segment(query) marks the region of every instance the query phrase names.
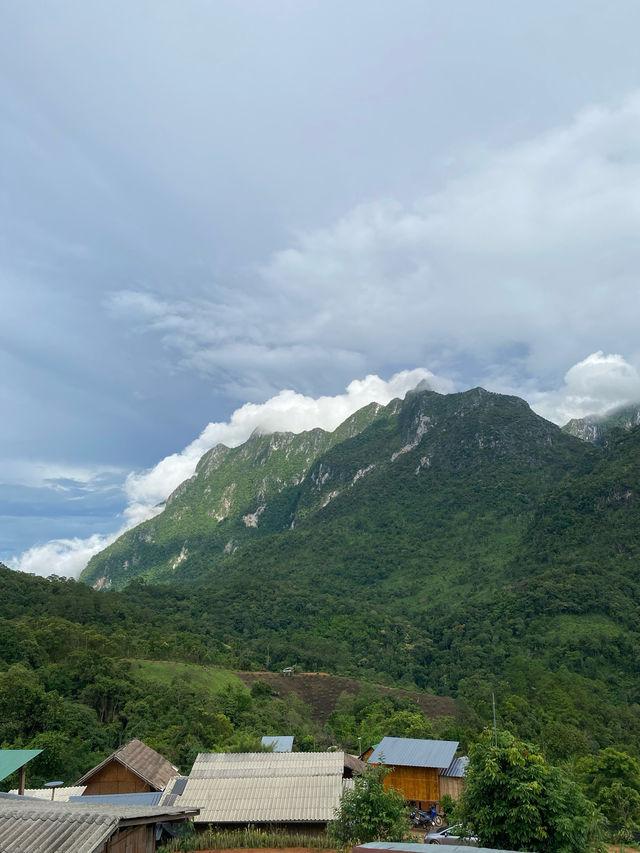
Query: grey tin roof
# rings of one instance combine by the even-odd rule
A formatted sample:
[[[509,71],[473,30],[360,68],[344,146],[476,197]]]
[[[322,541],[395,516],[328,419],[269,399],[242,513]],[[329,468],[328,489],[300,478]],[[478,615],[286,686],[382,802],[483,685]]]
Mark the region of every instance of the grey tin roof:
[[[206,778],[247,778],[302,777],[334,775],[341,778],[344,768],[344,752],[304,753],[279,753],[199,753],[189,775],[189,779]]]
[[[261,741],[263,746],[267,747],[271,746],[274,752],[291,752],[293,747],[294,736],[263,736]]]
[[[386,737],[376,746],[367,763],[377,764],[382,763],[389,765],[437,768],[443,769],[448,768],[452,761],[458,746],[458,742],[438,740]]]
[[[454,758],[449,767],[440,771],[439,775],[442,776],[462,778],[464,774],[469,761],[468,757],[462,757],[458,758]]]
[[[150,792],[127,793],[121,794],[109,794],[78,796],[71,796],[68,802],[76,802],[83,803],[88,806],[96,804],[119,805],[144,806],[155,806],[159,804],[162,796],[162,792],[156,791]]]
[[[0,850],[4,853],[84,853],[94,853],[115,831],[121,823],[132,825],[180,819],[193,812],[184,808],[115,806],[103,805],[88,806],[83,803],[60,803],[0,794]]]

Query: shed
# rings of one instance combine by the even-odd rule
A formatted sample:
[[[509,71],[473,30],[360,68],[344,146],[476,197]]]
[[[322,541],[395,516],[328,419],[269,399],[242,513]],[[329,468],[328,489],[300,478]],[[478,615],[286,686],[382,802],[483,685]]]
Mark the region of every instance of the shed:
[[[154,853],[156,838],[156,824],[182,822],[196,815],[198,809],[112,806],[108,805],[86,805],[82,803],[59,803],[0,794],[2,805],[0,812],[0,849],[5,853],[73,853]]]
[[[283,735],[279,736],[263,736],[261,742],[263,747],[272,747],[273,752],[291,752],[293,747],[294,736],[286,736]]]
[[[236,825],[261,824],[295,825],[299,830],[303,825],[309,830],[322,829],[333,817],[343,791],[344,752],[325,753],[261,753],[229,754],[203,753],[198,755],[188,778],[177,778],[168,785],[161,802],[196,807],[201,811],[196,823]]]
[[[136,793],[140,792],[163,791],[170,779],[178,773],[178,769],[161,755],[138,739],[134,739],[113,753],[79,779],[75,785],[86,785],[84,795]]]
[[[453,760],[459,742],[425,739],[385,737],[376,747],[368,759],[368,764],[384,764],[393,770],[385,779],[385,786],[395,788],[401,791],[406,799],[422,807],[428,804],[439,802],[441,796],[440,779],[440,771],[449,768]]]

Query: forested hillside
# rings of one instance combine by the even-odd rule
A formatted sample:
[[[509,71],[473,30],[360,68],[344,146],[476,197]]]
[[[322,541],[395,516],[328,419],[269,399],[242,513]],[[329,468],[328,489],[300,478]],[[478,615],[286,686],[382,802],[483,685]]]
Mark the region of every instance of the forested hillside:
[[[601,447],[583,442],[535,415],[523,401],[477,389],[461,394],[412,393],[384,408],[368,407],[335,433],[254,436],[239,449],[216,448],[202,459],[195,477],[176,492],[161,515],[125,536],[92,562],[85,577],[124,588],[98,591],[76,582],[21,577],[4,569],[0,574],[4,605],[0,624],[7,695],[26,690],[23,706],[35,709],[19,717],[5,705],[0,739],[26,744],[52,730],[73,739],[74,714],[82,716],[92,735],[80,739],[98,754],[128,735],[144,737],[183,763],[198,748],[224,748],[254,737],[269,724],[298,733],[301,743],[339,741],[352,750],[361,736],[430,730],[413,704],[381,706],[379,695],[344,696],[326,728],[318,728],[308,707],[275,697],[264,679],[250,693],[230,676],[214,690],[206,677],[182,670],[157,670],[131,660],[179,661],[234,670],[315,670],[457,698],[457,718],[435,726],[468,744],[490,719],[491,693],[495,693],[500,723],[525,739],[539,742],[549,759],[559,761],[614,745],[638,756],[640,741],[639,520],[640,428],[610,432]]]

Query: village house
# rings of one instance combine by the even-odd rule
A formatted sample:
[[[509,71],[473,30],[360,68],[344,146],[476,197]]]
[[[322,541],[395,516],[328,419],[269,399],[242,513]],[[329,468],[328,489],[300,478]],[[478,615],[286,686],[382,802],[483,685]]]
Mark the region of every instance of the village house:
[[[439,740],[385,737],[378,745],[364,753],[363,758],[370,764],[378,765],[382,764],[393,770],[385,779],[385,788],[393,787],[401,791],[407,800],[419,808],[423,808],[439,803],[445,793],[457,798],[464,784],[463,777],[467,759],[454,759],[459,742]]]
[[[344,752],[303,753],[276,752],[233,754],[202,753],[197,756],[189,776],[176,778],[167,787],[161,801],[163,805],[197,807],[200,811],[195,823],[231,826],[267,825],[307,832],[322,831],[333,817],[344,789],[353,785],[353,780],[342,778],[352,770],[346,765]]]
[[[80,778],[74,785],[85,786],[83,796],[110,794],[140,793],[164,790],[170,780],[179,773],[178,769],[162,756],[138,739],[134,739],[117,750]]]

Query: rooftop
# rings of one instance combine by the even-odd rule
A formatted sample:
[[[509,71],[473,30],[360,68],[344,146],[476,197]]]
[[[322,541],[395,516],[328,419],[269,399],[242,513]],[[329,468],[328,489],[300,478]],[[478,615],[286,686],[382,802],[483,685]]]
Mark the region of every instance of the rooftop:
[[[76,786],[74,787],[59,787],[55,788],[54,802],[67,802],[72,797],[81,796],[85,790],[85,786]],[[45,800],[50,802],[52,799],[52,788],[38,788],[36,789],[25,789],[24,795],[31,798],[35,798]],[[14,789],[9,792],[18,795],[18,790]]]
[[[178,773],[178,769],[161,755],[138,739],[134,739],[106,758],[77,781],[76,785],[86,784],[92,776],[113,760],[118,761],[149,784],[153,788],[163,791],[170,779]]]
[[[15,796],[10,794],[0,794],[0,850],[4,853],[69,853],[94,853],[112,834],[120,826],[181,820],[197,814],[197,810],[181,808],[95,805],[89,806],[84,803],[52,802]]]
[[[344,752],[290,753],[278,752],[276,753],[199,753],[196,759],[188,779],[260,778],[325,776],[329,775],[341,777],[344,770]]]
[[[247,777],[223,778],[188,778],[184,787],[183,795],[175,798],[176,804],[199,808],[201,813],[195,820],[206,823],[266,823],[289,822],[326,822],[332,819],[343,790],[343,781],[340,774],[313,776],[270,776],[252,778],[249,785]],[[171,799],[173,782],[162,797]]]
[[[406,738],[384,737],[380,743],[375,747],[374,751],[368,759],[368,763],[401,766],[426,767],[444,769],[449,767],[453,759],[458,746],[458,742],[439,740]]]
[[[2,749],[0,752],[0,780],[4,779],[34,758],[42,752],[40,749],[32,750],[27,749],[23,750],[17,749]]]

